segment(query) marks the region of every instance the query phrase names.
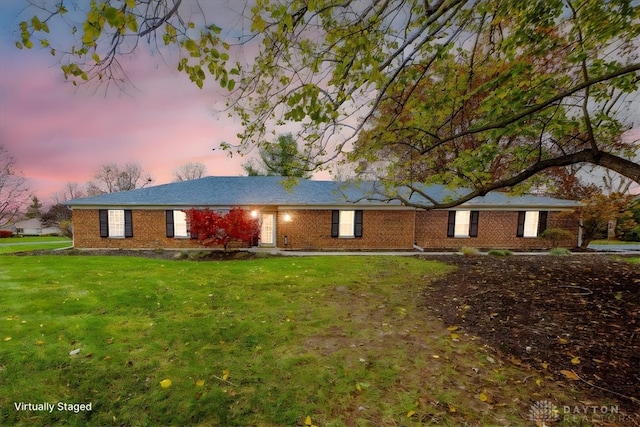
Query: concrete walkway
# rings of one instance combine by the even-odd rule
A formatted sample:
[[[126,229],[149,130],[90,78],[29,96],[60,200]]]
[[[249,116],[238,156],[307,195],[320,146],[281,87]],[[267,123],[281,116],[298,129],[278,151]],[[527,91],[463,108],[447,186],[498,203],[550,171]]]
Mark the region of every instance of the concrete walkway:
[[[615,253],[621,252],[640,253],[640,243],[631,243],[627,244],[617,244],[613,245],[603,244],[590,244],[587,248],[600,252],[617,252]]]
[[[277,248],[251,248],[248,252],[285,256],[382,256],[444,256],[463,255],[459,252],[453,251],[440,251],[436,252],[428,251],[423,252],[417,251],[310,251],[284,250]],[[594,255],[610,253],[620,255],[640,255],[640,246],[629,249],[621,248],[618,250],[600,250],[599,247],[593,252],[576,252],[571,255]],[[542,256],[549,255],[548,251],[524,252],[513,251],[513,256]],[[479,252],[480,255],[488,255],[488,252]]]

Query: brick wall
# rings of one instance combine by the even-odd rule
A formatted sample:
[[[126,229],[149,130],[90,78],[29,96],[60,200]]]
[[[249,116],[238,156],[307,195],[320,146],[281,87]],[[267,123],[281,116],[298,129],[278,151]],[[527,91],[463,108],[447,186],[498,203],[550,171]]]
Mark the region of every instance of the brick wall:
[[[518,218],[518,211],[479,211],[478,237],[460,238],[447,237],[448,211],[421,211],[416,213],[416,239],[419,246],[426,248],[458,249],[465,246],[479,248],[524,249],[542,249],[550,247],[550,242],[540,238],[532,238],[516,237]],[[578,224],[568,220],[559,212],[549,212],[547,228],[564,228],[570,230],[573,234],[572,238],[561,242],[561,246],[571,248],[577,246]]]
[[[411,250],[415,239],[419,246],[430,249],[458,249],[462,247],[517,249],[550,247],[548,241],[536,238],[516,238],[517,211],[481,211],[479,217],[478,238],[447,238],[448,211],[443,211],[363,210],[363,236],[359,238],[331,238],[331,210],[290,210],[277,212],[277,247],[284,248],[284,235],[288,238],[287,248],[297,250],[313,249],[360,250],[364,249],[381,250],[388,249]],[[165,210],[132,210],[133,238],[100,238],[98,210],[75,210],[73,214],[75,248],[143,249],[165,248],[170,249],[201,248],[197,241],[186,238],[166,238]],[[575,236],[561,244],[566,247],[574,247],[577,243],[577,225],[558,214],[550,211],[547,228],[557,227],[570,229]],[[285,214],[290,214],[291,221],[285,221]]]
[[[74,246],[78,248],[141,249],[172,248],[178,249],[185,248],[201,248],[197,240],[192,240],[188,238],[166,238],[166,210],[132,210],[133,238],[100,238],[98,210],[75,210],[73,212],[74,238]]]
[[[277,219],[277,247],[284,248],[284,235],[288,237],[288,244],[287,248],[296,250],[315,249],[357,250],[368,249],[378,250],[393,249],[412,250],[413,243],[414,211],[387,211],[363,210],[363,235],[359,238],[339,238],[331,237],[331,210],[290,210],[285,212],[279,212]],[[289,214],[291,218],[290,222],[285,221],[284,214]]]

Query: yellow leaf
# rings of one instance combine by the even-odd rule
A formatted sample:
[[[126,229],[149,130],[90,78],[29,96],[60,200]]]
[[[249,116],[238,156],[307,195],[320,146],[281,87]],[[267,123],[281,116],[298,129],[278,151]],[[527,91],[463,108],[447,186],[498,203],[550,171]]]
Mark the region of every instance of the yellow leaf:
[[[575,372],[567,370],[562,370],[560,371],[567,379],[575,381],[580,379],[576,373],[575,375]]]
[[[446,328],[451,332],[458,330],[460,328],[457,326],[450,326]]]
[[[567,344],[568,342],[568,340],[563,338],[558,338],[558,342],[561,344]]]
[[[201,387],[205,384],[205,380],[201,380],[203,379],[199,380],[196,382],[196,386]]]
[[[537,380],[536,378],[536,385],[541,386],[542,382],[542,379],[538,378]]]
[[[36,343],[36,345],[40,346],[44,344],[45,342],[42,340],[37,340]]]
[[[223,371],[223,377],[222,377],[225,382],[228,378],[229,378],[230,374],[228,370],[226,369],[224,370]]]
[[[453,413],[456,412],[456,409],[454,405],[450,404],[449,405],[449,412]]]
[[[5,341],[9,341],[13,338],[8,336],[3,339]]]
[[[304,423],[307,426],[311,426],[312,424],[311,417],[309,416],[307,416]]]
[[[459,335],[455,333],[451,333],[450,336],[452,340],[457,340],[459,337]]]
[[[172,385],[172,381],[169,379],[165,379],[161,381],[160,380],[160,384],[162,388],[167,388],[171,386]]]
[[[571,359],[571,363],[575,365],[580,364],[580,360],[579,357],[576,356]]]
[[[440,358],[440,356],[438,355],[432,355],[432,357],[436,359]]]
[[[542,364],[542,368],[545,369],[549,368],[548,367],[548,363],[544,362]]]
[[[410,411],[408,411],[406,417],[409,418],[413,416],[413,414],[414,416],[416,412],[412,410]]]
[[[488,396],[486,394],[482,393],[481,392],[478,396],[478,399],[483,402],[487,402],[488,400]]]

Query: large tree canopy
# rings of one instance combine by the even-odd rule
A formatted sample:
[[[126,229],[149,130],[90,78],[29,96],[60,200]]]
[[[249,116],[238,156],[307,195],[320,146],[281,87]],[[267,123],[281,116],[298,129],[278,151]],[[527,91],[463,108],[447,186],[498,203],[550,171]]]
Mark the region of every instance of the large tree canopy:
[[[69,26],[79,36],[74,46],[66,50],[63,66],[64,75],[77,81],[115,79],[119,56],[136,48],[139,39],[162,40],[160,45],[179,45],[184,55],[178,66],[201,88],[208,74],[230,91],[229,111],[241,118],[244,129],[238,145],[224,145],[229,150],[247,150],[266,141],[265,135],[296,123],[299,137],[318,168],[348,152],[348,159],[392,188],[400,184],[420,193],[421,184],[439,182],[473,189],[463,198],[434,204],[440,207],[452,206],[489,191],[516,186],[550,168],[584,163],[602,166],[640,183],[639,144],[621,138],[639,111],[637,94],[640,77],[640,4],[631,0],[398,0],[373,1],[329,0],[256,0],[251,7],[247,34],[240,34],[216,25],[200,26],[181,18],[181,0],[94,0],[81,27]],[[41,45],[50,48],[48,21],[64,17],[65,3],[22,23],[20,46],[31,47],[37,32]],[[257,51],[251,63],[230,62],[238,44]],[[400,198],[400,194],[387,191],[387,197]]]
[[[308,156],[301,152],[296,141],[291,133],[287,133],[278,136],[277,140],[269,144],[262,146],[259,151],[259,159],[257,164],[251,161],[242,165],[248,176],[278,176],[294,178],[310,178],[312,170],[309,161]]]

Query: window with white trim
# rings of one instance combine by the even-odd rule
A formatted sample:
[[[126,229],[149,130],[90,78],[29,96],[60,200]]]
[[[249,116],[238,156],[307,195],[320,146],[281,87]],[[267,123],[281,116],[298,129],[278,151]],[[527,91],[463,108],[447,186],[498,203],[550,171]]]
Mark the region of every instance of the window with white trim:
[[[125,237],[125,215],[124,210],[108,210],[108,237]]]
[[[478,231],[479,211],[461,210],[459,211],[449,211],[447,233],[448,237],[462,238],[473,237],[477,237]]]
[[[354,237],[354,225],[355,211],[350,210],[348,211],[340,211],[339,216],[339,237]]]
[[[333,210],[331,217],[331,237],[338,238],[359,238],[363,236],[363,210]]]
[[[173,217],[174,237],[189,237],[187,230],[187,221],[186,212],[179,210],[173,210]]]
[[[471,211],[457,211],[455,216],[454,233],[454,237],[469,237],[469,230]]]
[[[547,211],[519,211],[518,214],[517,237],[538,237],[547,227],[548,213]]]
[[[539,219],[539,211],[526,211],[525,214],[523,237],[537,237],[538,233]]]
[[[101,209],[98,211],[99,221],[99,227],[100,237],[107,238],[125,238],[133,237],[133,216],[131,210],[111,210]]]

